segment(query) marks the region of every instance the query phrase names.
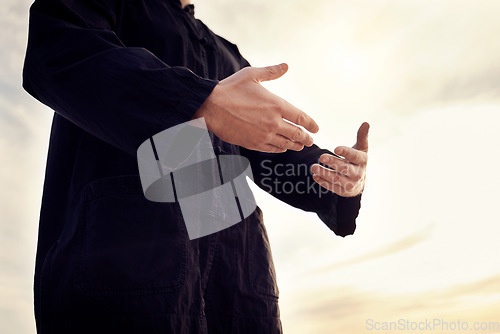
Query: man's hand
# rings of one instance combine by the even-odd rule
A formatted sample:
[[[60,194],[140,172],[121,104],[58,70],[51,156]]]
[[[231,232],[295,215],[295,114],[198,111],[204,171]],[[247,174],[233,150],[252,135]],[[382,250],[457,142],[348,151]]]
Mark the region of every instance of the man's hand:
[[[343,197],[353,197],[361,193],[365,186],[368,145],[368,140],[369,124],[365,122],[360,127],[357,134],[357,142],[352,148],[341,146],[335,148],[334,153],[342,157],[336,157],[329,154],[323,154],[320,158],[320,162],[328,165],[331,169],[323,167],[318,164],[311,165],[311,170],[313,174],[313,179],[323,187]]]
[[[289,68],[286,64],[260,68],[247,67],[218,83],[211,94],[192,118],[204,117],[208,129],[224,141],[250,149],[264,152],[277,153],[284,152],[288,149],[299,151],[305,146],[311,146],[313,142],[312,137],[298,125],[313,133],[317,132],[319,128],[315,121],[304,112],[295,107],[283,99],[273,94],[263,87],[259,82],[277,79],[286,73]]]

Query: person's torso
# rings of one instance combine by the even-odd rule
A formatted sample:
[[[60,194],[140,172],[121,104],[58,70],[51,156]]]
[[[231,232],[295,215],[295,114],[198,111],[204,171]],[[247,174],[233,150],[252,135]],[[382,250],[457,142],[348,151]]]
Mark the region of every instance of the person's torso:
[[[169,66],[180,66],[188,68],[200,76],[219,81],[249,64],[241,55],[236,46],[213,33],[200,21],[195,19],[192,6],[182,9],[179,1],[173,0],[155,1],[121,1],[120,9],[117,13],[115,32],[126,47],[144,47]],[[82,190],[91,182],[123,176],[139,175],[136,158],[97,138],[81,129],[55,112],[51,132],[40,220],[38,256],[43,260],[44,254],[53,243],[64,233],[72,234],[76,226],[69,226],[72,208],[76,207],[81,199]],[[219,154],[239,154],[239,147],[224,142],[211,134],[215,152]]]

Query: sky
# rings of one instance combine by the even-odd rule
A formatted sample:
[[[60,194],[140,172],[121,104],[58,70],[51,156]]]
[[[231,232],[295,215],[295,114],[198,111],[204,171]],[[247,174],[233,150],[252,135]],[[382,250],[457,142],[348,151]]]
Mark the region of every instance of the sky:
[[[237,44],[241,52],[254,67],[288,62],[289,73],[276,81],[265,83],[266,87],[308,113],[320,124],[320,132],[312,136],[319,146],[331,149],[341,145],[353,146],[358,128],[364,120],[371,124],[367,180],[355,234],[344,238],[336,236],[313,214],[300,211],[280,202],[252,185],[258,204],[262,209],[272,248],[279,283],[281,315],[285,333],[383,333],[377,329],[385,323],[401,321],[410,325],[427,321],[446,322],[449,328],[438,326],[426,333],[460,333],[450,329],[459,322],[468,324],[468,333],[500,333],[500,327],[487,329],[489,322],[500,322],[500,223],[497,211],[500,160],[498,156],[500,108],[500,2],[495,0],[411,0],[341,1],[255,0],[249,1],[209,0],[195,1],[196,15],[216,33]],[[52,111],[29,96],[21,89],[21,72],[26,43],[29,0],[0,0],[0,42],[0,153],[4,162],[0,177],[0,333],[34,333],[32,281],[39,212]],[[470,331],[475,322],[483,326],[483,330]],[[384,332],[403,333],[399,328]]]

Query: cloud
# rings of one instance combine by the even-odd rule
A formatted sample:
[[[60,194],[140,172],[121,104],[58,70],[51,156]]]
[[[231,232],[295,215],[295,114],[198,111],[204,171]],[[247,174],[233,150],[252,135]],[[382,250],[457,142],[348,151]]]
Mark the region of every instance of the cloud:
[[[500,100],[500,65],[496,68],[490,68],[486,70],[471,74],[470,76],[464,77],[458,74],[456,80],[451,80],[442,85],[440,91],[436,93],[436,99],[442,101],[479,100]]]
[[[207,22],[218,32],[236,42],[252,64],[265,65],[279,61],[288,61],[291,65],[290,74],[282,79],[283,91],[310,110],[321,110],[323,106],[329,106],[329,110],[375,110],[379,113],[388,110],[396,113],[407,114],[432,106],[467,100],[499,100],[497,92],[500,68],[500,40],[495,32],[500,31],[500,23],[496,14],[500,8],[500,1],[482,1],[480,5],[464,0],[457,1],[445,0],[437,2],[388,0],[383,2],[321,1],[310,2],[290,1],[285,6],[278,2],[261,1],[241,2],[218,0],[197,4],[201,15],[206,14]]]
[[[459,285],[455,285],[443,290],[430,290],[424,293],[414,294],[389,294],[379,291],[364,291],[348,286],[338,286],[313,288],[298,293],[296,298],[289,303],[295,302],[295,306],[284,313],[284,324],[298,333],[316,333],[320,334],[339,333],[348,333],[352,334],[367,333],[366,327],[368,318],[378,322],[396,322],[400,319],[408,320],[414,322],[437,319],[448,322],[469,322],[471,327],[474,322],[496,322],[500,325],[500,321],[497,316],[500,311],[500,275],[490,277],[477,281]],[[495,331],[482,331],[486,333],[496,333],[500,332],[500,326]],[[442,333],[445,331],[437,329],[435,333]]]
[[[397,253],[412,247],[425,241],[431,238],[433,228],[434,224],[431,224],[421,230],[408,236],[373,250],[368,250],[366,253],[344,261],[338,262],[311,272],[309,273],[312,275],[328,272],[347,266],[358,264],[368,261]]]

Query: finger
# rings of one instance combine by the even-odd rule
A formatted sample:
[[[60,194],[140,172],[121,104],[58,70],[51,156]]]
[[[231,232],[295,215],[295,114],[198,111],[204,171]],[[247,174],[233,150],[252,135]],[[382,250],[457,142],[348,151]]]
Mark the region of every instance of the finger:
[[[358,167],[343,159],[329,154],[324,154],[320,156],[319,161],[324,164],[328,166],[340,174],[345,175],[349,177],[357,175],[357,171],[354,169],[358,168]]]
[[[324,179],[320,176],[316,174],[312,176],[315,182],[316,182],[322,187],[341,196],[345,196],[349,193],[341,186],[336,184],[333,184]]]
[[[295,142],[281,135],[276,135],[272,136],[271,140],[267,143],[269,144],[280,148],[288,149],[296,151],[301,151],[304,147],[305,146],[300,143]]]
[[[257,152],[258,151],[266,153],[283,153],[287,151],[287,150],[288,149],[279,147],[269,144],[264,144],[257,148]]]
[[[313,144],[313,140],[311,136],[305,131],[299,127],[289,123],[285,121],[282,121],[277,133],[293,141],[301,144],[306,146],[310,146]]]
[[[359,127],[357,134],[357,141],[353,148],[364,152],[368,152],[368,135],[370,126],[369,123],[365,122]]]
[[[367,155],[365,152],[352,148],[344,146],[340,146],[336,148],[335,148],[334,152],[339,155],[344,157],[350,162],[356,165],[366,164],[367,160]]]
[[[345,188],[349,188],[348,187],[347,185],[351,184],[353,188],[355,181],[346,176],[339,173],[334,170],[329,169],[324,167],[317,164],[314,164],[311,168],[312,173],[320,176],[324,179],[331,183],[339,185]],[[346,189],[349,190],[351,189]]]
[[[315,133],[319,132],[319,127],[317,123],[308,115],[288,102],[284,100],[284,106],[282,110],[282,117],[285,119],[303,127],[310,132]]]
[[[282,63],[282,64],[264,67],[252,67],[253,74],[256,81],[260,82],[264,81],[268,81],[277,79],[284,75],[288,70],[288,66],[286,63]]]
[[[332,191],[339,195],[343,196],[344,197],[349,197],[356,196],[359,192],[356,188],[356,184],[349,182],[345,184],[338,184],[330,182],[326,179],[324,179],[321,175],[317,174],[315,174],[314,176],[313,174],[313,179],[323,187]]]

